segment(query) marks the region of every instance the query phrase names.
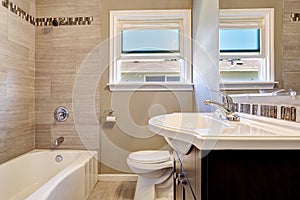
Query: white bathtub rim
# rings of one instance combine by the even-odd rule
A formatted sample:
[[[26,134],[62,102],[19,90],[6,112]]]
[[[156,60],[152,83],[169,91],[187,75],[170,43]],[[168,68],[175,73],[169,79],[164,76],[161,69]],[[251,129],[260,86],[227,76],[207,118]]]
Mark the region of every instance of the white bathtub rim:
[[[47,199],[51,194],[52,190],[56,188],[60,183],[60,180],[62,180],[68,176],[71,173],[77,170],[82,167],[84,167],[86,161],[87,161],[91,158],[87,157],[83,160],[80,158],[86,156],[81,154],[72,164],[66,167],[61,171],[49,180],[44,184],[36,191],[25,198],[25,200],[30,200],[43,199]],[[55,151],[49,150],[44,150],[36,149],[28,153],[43,152],[48,151],[52,152],[56,154],[67,152],[72,153],[70,152],[85,153],[89,153],[90,156],[94,157],[97,155],[95,151],[77,150],[53,150]]]
[[[64,153],[68,152],[69,153],[74,152],[78,152],[78,153],[82,152],[86,152],[90,154],[92,156],[97,160],[98,160],[97,155],[97,150],[77,150],[65,149],[67,150],[61,149],[50,150],[48,149],[34,149],[30,151],[23,154],[19,155],[18,156],[6,161],[6,162],[0,164],[0,169],[11,162],[16,162],[16,160],[20,157],[25,156],[29,156],[29,154],[35,153],[52,152],[59,154],[60,153]]]

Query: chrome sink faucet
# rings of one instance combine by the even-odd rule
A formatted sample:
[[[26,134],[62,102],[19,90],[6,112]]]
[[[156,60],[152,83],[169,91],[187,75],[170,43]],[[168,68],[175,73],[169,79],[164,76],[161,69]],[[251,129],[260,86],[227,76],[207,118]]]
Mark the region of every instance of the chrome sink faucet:
[[[234,112],[233,108],[234,106],[232,98],[228,95],[222,93],[218,93],[222,95],[222,98],[223,104],[212,100],[205,100],[203,103],[206,105],[213,105],[220,109],[224,114],[226,119],[230,121],[240,121],[240,119],[239,115]]]

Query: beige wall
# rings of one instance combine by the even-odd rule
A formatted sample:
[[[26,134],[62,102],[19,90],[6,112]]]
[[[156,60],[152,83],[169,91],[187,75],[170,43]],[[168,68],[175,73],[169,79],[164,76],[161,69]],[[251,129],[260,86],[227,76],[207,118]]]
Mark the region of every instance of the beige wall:
[[[35,52],[34,25],[19,17],[4,7],[0,3],[0,163],[32,150],[34,147],[34,70],[35,66],[34,59]],[[33,16],[35,15],[35,4],[34,0],[15,0],[14,3]]]
[[[275,81],[279,81],[279,87],[282,87],[283,83],[282,76],[282,27],[282,18],[283,0],[257,0],[253,1],[237,0],[219,0],[219,8],[222,9],[237,8],[235,9],[250,8],[275,8]]]
[[[116,92],[112,93],[107,89],[106,85],[108,82],[108,70],[106,70],[101,80],[100,95],[106,98],[100,99],[101,112],[111,108],[115,110],[115,114],[118,118],[118,124],[112,127],[107,127],[102,123],[101,125],[104,135],[110,139],[108,141],[120,148],[123,153],[119,161],[126,164],[126,152],[129,153],[133,151],[142,150],[159,149],[167,145],[161,136],[156,136],[147,129],[147,122],[151,115],[151,113],[156,115],[160,114],[193,110],[193,92]],[[143,1],[139,0],[130,0],[126,1],[120,0],[103,0],[101,8],[101,30],[102,40],[107,40],[109,37],[109,10],[121,10],[144,9],[192,9],[192,0],[161,0],[158,2],[154,0]],[[110,152],[115,151],[113,147],[107,147],[107,140],[101,139],[101,158],[104,163],[101,168],[101,173],[113,173],[118,171],[112,170],[114,163],[108,163]],[[120,100],[119,106],[111,103],[116,100]],[[129,107],[128,112],[125,108]],[[104,57],[108,57],[107,53]]]

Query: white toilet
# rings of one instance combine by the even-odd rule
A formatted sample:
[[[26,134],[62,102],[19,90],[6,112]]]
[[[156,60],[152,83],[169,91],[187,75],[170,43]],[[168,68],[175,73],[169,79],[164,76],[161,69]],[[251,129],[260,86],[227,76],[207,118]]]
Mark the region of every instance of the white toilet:
[[[155,186],[160,184],[166,187],[172,187],[172,182],[173,160],[172,155],[167,151],[138,151],[130,154],[127,159],[127,163],[130,168],[134,173],[138,174],[138,179],[136,188],[135,193],[134,200],[155,200]]]

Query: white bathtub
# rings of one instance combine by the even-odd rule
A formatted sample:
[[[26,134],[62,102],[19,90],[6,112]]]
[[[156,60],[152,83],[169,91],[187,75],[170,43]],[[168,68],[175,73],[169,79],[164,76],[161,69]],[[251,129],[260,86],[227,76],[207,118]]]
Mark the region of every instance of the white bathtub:
[[[96,183],[97,179],[97,153],[94,151],[66,150],[56,150],[52,151],[48,150],[34,150],[0,165],[0,200],[83,200],[87,199],[89,194]],[[57,155],[61,155],[63,159],[60,163],[55,160]]]

